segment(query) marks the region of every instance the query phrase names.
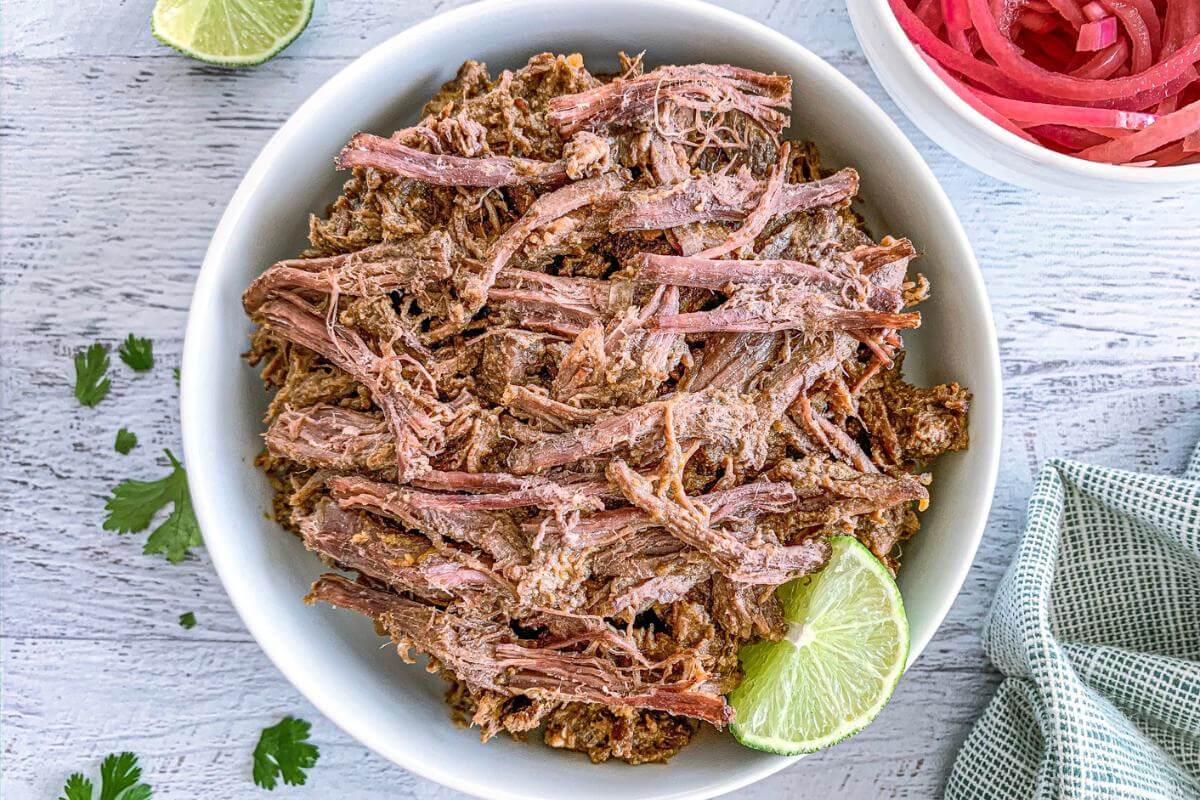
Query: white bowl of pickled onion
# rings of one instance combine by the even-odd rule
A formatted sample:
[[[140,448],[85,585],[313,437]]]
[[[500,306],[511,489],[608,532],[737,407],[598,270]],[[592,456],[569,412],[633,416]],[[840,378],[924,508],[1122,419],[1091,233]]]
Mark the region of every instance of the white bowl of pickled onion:
[[[948,152],[973,167],[1000,180],[1033,190],[1098,197],[1149,196],[1194,191],[1200,186],[1200,163],[1166,166],[1115,164],[1088,160],[1054,150],[1027,139],[985,116],[947,84],[907,35],[887,0],[846,0],[851,22],[868,60],[884,89],[918,128]]]

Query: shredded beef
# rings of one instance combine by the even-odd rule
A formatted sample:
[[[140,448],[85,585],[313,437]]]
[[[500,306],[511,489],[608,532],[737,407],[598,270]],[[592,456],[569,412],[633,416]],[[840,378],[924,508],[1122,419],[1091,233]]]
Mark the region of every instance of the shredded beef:
[[[611,758],[619,758],[631,764],[656,763],[664,762],[690,742],[696,726],[687,719],[652,710],[612,709],[591,704],[569,703],[551,711],[546,718],[543,740],[548,746],[585,752],[593,763],[600,763]]]
[[[338,199],[310,223],[309,249],[266,268],[244,292],[244,307],[256,326],[248,356],[272,391],[260,464],[276,490],[275,517],[331,566],[359,576],[322,575],[308,597],[371,617],[407,660],[414,649],[451,682],[447,700],[457,721],[479,727],[482,737],[540,735],[546,745],[636,764],[663,761],[688,743],[701,722],[724,727],[734,713],[723,698],[741,679],[736,653],[745,642],[782,636],[785,626],[775,588],[825,566],[831,534],[855,534],[893,573],[929,499],[930,475],[916,472],[942,452],[966,448],[969,393],[954,383],[923,389],[904,381],[902,331],[917,327],[929,284],[907,270],[917,251],[907,239],[871,240],[851,205],[860,184],[854,169],[824,170],[812,144],[785,139],[792,93],[791,79],[722,64],[647,68],[622,54],[620,75],[597,78],[577,55],[541,54],[493,78],[483,64],[470,61],[425,105],[420,122],[397,131],[357,133],[335,161],[350,174]]]

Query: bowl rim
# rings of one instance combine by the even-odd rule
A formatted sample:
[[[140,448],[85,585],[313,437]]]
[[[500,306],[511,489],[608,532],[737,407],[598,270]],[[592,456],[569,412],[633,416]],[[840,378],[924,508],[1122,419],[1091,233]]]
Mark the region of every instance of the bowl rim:
[[[213,522],[219,514],[220,496],[210,484],[212,465],[203,442],[204,431],[189,422],[205,404],[211,386],[200,382],[190,365],[208,359],[206,335],[219,304],[215,296],[221,275],[233,261],[225,255],[233,232],[241,225],[250,201],[285,142],[304,129],[315,112],[392,51],[410,41],[456,29],[477,19],[521,9],[536,9],[552,4],[552,0],[482,0],[428,18],[386,39],[345,65],[308,97],[263,146],[226,207],[209,244],[193,292],[185,334],[180,391],[182,438],[194,508],[202,531],[214,531],[205,542],[216,573],[244,625],[275,667],[320,713],[355,740],[388,761],[426,779],[474,796],[504,800],[545,800],[540,796],[487,785],[442,763],[417,761],[356,724],[353,716],[331,701],[317,681],[300,666],[249,588],[239,579],[235,554],[224,546],[231,536]],[[683,12],[729,31],[729,35],[753,41],[770,41],[810,71],[818,72],[863,107],[882,129],[913,152],[915,170],[925,182],[933,204],[966,257],[956,275],[984,311],[977,323],[987,345],[989,403],[996,411],[990,418],[973,420],[974,432],[985,450],[982,504],[964,511],[964,534],[972,537],[969,552],[950,568],[952,591],[944,592],[925,635],[910,643],[909,667],[926,647],[960,593],[984,532],[999,471],[1003,397],[998,341],[993,315],[980,268],[957,213],[930,168],[893,120],[867,94],[825,60],[787,36],[741,14],[698,0],[595,0],[619,6],[632,3],[664,13]],[[662,789],[644,795],[644,800],[698,800],[738,790],[794,764],[801,756],[775,758],[731,772],[727,778],[698,791]]]
[[[916,46],[905,33],[889,4],[889,0],[864,0],[870,4],[880,19],[885,30],[909,68],[918,76],[924,86],[977,132],[1043,165],[1091,179],[1117,181],[1129,184],[1154,186],[1159,184],[1176,185],[1192,181],[1200,183],[1200,164],[1143,167],[1110,164],[1072,157],[1023,139],[988,119],[973,108],[944,83],[921,57]]]

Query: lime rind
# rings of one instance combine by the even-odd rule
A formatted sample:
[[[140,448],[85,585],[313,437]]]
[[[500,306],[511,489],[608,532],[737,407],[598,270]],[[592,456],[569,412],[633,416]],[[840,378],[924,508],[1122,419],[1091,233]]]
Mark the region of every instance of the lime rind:
[[[782,755],[802,755],[838,744],[866,727],[887,704],[904,670],[909,650],[908,626],[900,591],[884,566],[853,537],[833,537],[831,561],[821,573],[787,583],[777,591],[789,628],[788,635],[780,642],[759,642],[746,646],[739,654],[746,677],[729,697],[737,715],[730,728],[737,740],[748,747]]]
[[[227,67],[253,66],[271,59],[291,44],[306,28],[312,17],[314,0],[158,0],[152,13],[151,32],[157,40],[183,54],[206,63]]]

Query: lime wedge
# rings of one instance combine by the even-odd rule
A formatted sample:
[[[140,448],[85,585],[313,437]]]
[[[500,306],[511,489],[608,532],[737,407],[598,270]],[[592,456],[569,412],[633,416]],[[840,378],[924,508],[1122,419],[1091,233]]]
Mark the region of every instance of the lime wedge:
[[[244,66],[262,63],[286,48],[306,27],[312,15],[313,0],[158,0],[152,13],[152,32],[158,40],[193,58],[224,66]]]
[[[887,703],[905,667],[909,643],[908,626],[899,589],[883,564],[852,536],[832,537],[832,557],[820,573],[791,581],[777,590],[789,628],[785,637],[777,642],[758,642],[743,647],[739,653],[745,677],[728,698],[736,713],[731,729],[737,739],[746,746],[783,755],[811,753],[839,742],[865,728]]]

